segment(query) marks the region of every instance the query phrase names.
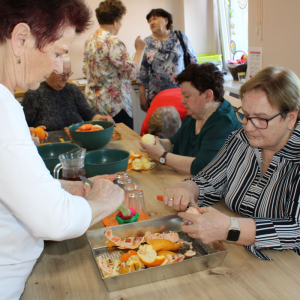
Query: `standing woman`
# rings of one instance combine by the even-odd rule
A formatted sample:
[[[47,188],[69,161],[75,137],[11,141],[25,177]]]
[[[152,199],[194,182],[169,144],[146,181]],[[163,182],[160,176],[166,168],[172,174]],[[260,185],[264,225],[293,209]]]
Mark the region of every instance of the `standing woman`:
[[[131,58],[123,42],[116,37],[122,25],[121,21],[126,12],[126,8],[120,0],[106,0],[101,2],[96,10],[96,14],[100,27],[89,38],[85,44],[83,71],[87,78],[87,83],[85,93],[87,100],[94,110],[103,115],[110,115],[116,123],[122,122],[133,130],[133,119],[131,94],[132,90],[130,81],[136,79],[141,63],[146,44],[138,37],[135,42],[136,53],[134,59]]]
[[[146,112],[156,94],[163,90],[180,87],[175,80],[176,76],[184,70],[184,52],[179,40],[174,30],[172,30],[172,23],[173,25],[172,15],[163,9],[152,9],[146,17],[153,34],[145,39],[147,46],[144,54],[141,68],[137,82],[139,85],[140,101],[141,109]],[[182,32],[183,41],[190,56],[191,64],[197,63],[197,58],[191,44],[186,35]],[[148,90],[148,97],[146,97],[146,87]]]
[[[0,128],[0,187],[0,296],[1,300],[10,300],[19,299],[24,289],[25,283],[34,265],[44,248],[44,240],[61,240],[74,238],[82,235],[92,225],[115,211],[124,199],[124,192],[110,182],[93,178],[94,188],[86,187],[80,182],[61,181],[53,179],[40,156],[31,138],[21,105],[13,96],[14,90],[17,86],[24,90],[37,89],[42,81],[49,77],[52,72],[62,73],[62,55],[67,53],[76,33],[84,32],[89,24],[90,12],[83,0],[0,0],[0,7],[1,14],[0,23]]]

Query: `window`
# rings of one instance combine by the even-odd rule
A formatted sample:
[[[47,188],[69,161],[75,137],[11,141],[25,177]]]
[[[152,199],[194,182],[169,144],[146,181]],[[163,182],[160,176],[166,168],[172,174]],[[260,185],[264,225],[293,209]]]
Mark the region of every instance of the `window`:
[[[239,59],[244,53],[248,55],[248,0],[226,0],[229,8],[229,13],[230,35],[230,55],[232,60]]]

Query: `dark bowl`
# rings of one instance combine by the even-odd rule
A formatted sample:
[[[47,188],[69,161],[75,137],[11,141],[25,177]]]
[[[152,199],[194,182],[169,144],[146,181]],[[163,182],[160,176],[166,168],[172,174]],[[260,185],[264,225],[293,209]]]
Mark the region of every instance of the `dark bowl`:
[[[86,122],[77,123],[68,127],[72,140],[77,144],[81,146],[79,147],[85,148],[88,150],[94,150],[99,149],[103,147],[110,142],[114,129],[114,123],[109,121],[88,121]],[[76,132],[76,131],[81,125],[89,123],[90,124],[95,124],[101,125],[104,129],[104,130],[89,132]]]
[[[108,174],[113,174],[117,172],[126,171],[128,165],[129,157],[129,152],[123,150],[115,149],[104,149],[92,151],[86,154],[85,163],[85,169],[88,177],[99,175]]]
[[[37,146],[37,149],[45,164],[53,177],[53,172],[54,168],[59,162],[58,156],[63,153],[65,153],[74,149],[81,147],[79,145],[70,143],[54,143],[50,144]]]

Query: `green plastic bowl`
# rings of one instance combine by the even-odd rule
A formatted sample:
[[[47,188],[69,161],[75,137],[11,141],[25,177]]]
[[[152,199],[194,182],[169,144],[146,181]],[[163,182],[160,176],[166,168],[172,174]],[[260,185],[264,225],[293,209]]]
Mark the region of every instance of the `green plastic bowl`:
[[[77,123],[68,127],[72,140],[77,144],[81,146],[79,147],[85,148],[88,150],[94,150],[102,148],[107,144],[109,143],[113,134],[114,128],[114,123],[109,121],[89,121],[85,122]],[[94,124],[100,125],[105,129],[103,130],[91,132],[76,132],[77,129],[84,124]]]
[[[59,162],[60,164],[58,157],[59,155],[80,147],[79,145],[70,143],[54,143],[50,144],[37,146],[38,153],[39,153],[43,160],[47,168],[50,172],[53,177],[53,171],[55,167]]]
[[[92,151],[86,154],[85,163],[85,169],[88,177],[99,175],[108,174],[113,174],[117,172],[126,171],[128,165],[129,157],[129,152],[123,150],[115,149],[104,149]]]

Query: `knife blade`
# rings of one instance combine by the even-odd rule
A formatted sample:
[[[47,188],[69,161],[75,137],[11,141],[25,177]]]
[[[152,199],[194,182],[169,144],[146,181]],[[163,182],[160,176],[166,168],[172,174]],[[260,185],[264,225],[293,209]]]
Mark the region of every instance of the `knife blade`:
[[[128,208],[123,204],[121,204],[117,210],[121,212],[123,215],[123,216],[127,217],[131,215],[131,210]],[[84,177],[81,175],[79,175],[79,177],[85,185],[91,185],[89,186],[93,187],[94,183],[88,179]]]

